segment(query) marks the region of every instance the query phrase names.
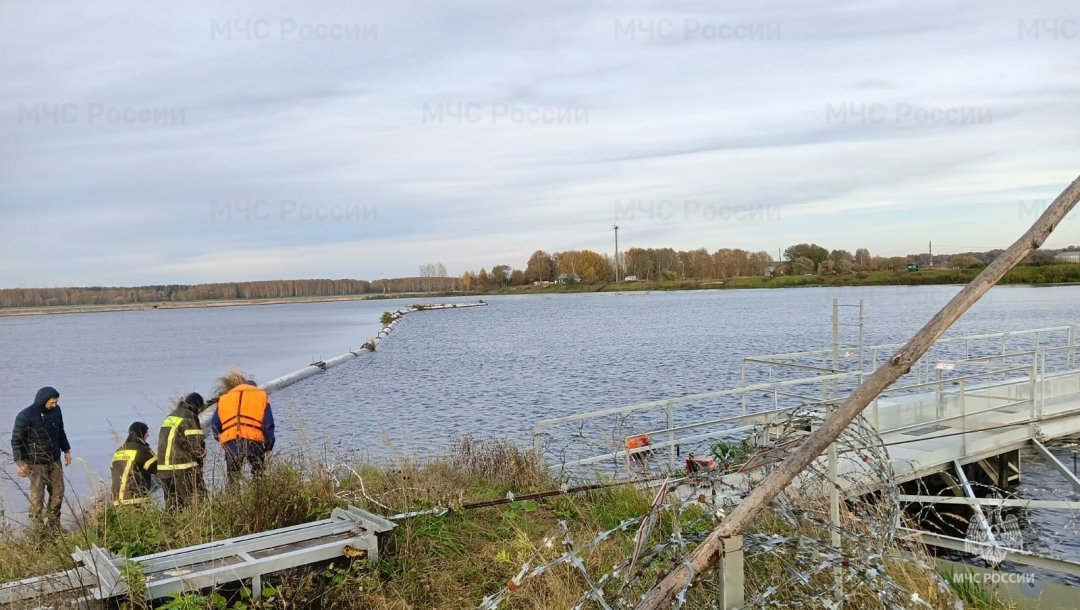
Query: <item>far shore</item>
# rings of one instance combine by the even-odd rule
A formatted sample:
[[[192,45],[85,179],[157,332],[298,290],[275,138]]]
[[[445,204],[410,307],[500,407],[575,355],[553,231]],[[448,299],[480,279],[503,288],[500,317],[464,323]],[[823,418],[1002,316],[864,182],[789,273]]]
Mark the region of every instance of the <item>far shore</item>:
[[[274,298],[185,301],[133,303],[101,305],[89,305],[0,308],[0,316],[18,316],[83,313],[134,311],[243,306],[286,304],[344,301],[377,300],[392,298],[421,298],[439,295],[422,293],[410,293],[406,294],[370,294]]]
[[[0,316],[13,316],[219,307],[371,300],[449,297],[481,297],[487,295],[558,294],[589,292],[630,292],[698,290],[765,289],[815,287],[962,285],[970,282],[981,269],[934,269],[915,272],[893,272],[877,271],[860,274],[830,275],[790,275],[771,277],[738,277],[721,280],[703,280],[627,281],[585,284],[555,284],[511,286],[483,291],[444,291],[397,293],[369,293],[346,295],[149,302],[98,305],[67,305],[0,308]],[[1009,272],[998,285],[1029,286],[1080,286],[1080,264],[1066,264],[1045,268],[1019,267]]]

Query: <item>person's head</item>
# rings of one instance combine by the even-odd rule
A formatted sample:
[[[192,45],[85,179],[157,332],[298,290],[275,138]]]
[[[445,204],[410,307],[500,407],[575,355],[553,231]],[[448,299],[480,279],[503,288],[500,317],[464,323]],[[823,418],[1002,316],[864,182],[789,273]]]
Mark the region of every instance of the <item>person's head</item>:
[[[139,421],[135,421],[129,427],[129,438],[133,438],[145,441],[148,439],[149,429],[148,425]]]
[[[205,400],[198,392],[193,392],[182,398],[182,404],[186,405],[191,410],[197,414],[202,412],[205,407]]]
[[[43,387],[37,391],[34,403],[35,406],[47,410],[52,410],[58,406],[59,391],[51,387]]]
[[[250,373],[246,373],[238,368],[233,368],[218,380],[214,395],[219,396],[225,394],[234,388],[245,383],[254,384],[251,380],[253,377]]]

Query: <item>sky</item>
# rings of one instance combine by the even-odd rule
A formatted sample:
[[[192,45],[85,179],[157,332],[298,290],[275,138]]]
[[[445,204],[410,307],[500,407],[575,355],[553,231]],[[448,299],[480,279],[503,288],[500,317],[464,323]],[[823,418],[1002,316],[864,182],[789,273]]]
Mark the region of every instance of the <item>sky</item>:
[[[619,246],[764,250],[772,253],[801,241],[886,256],[923,252],[947,253],[1007,247],[1078,174],[1080,160],[1080,11],[1075,2],[693,1],[242,1],[0,0],[0,288],[190,283],[305,278],[379,278],[417,275],[420,264],[443,263],[451,276],[503,263],[522,269],[532,252],[589,249],[611,255],[618,224]],[[1080,212],[1074,212],[1047,242],[1048,248],[1080,243]]]

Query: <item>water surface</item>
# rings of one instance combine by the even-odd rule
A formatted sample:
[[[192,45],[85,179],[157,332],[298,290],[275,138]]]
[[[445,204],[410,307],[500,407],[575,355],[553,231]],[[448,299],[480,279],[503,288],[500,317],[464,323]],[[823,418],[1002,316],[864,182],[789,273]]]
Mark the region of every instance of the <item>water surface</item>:
[[[363,457],[380,460],[402,454],[421,458],[440,452],[455,435],[502,436],[526,445],[539,419],[731,387],[740,383],[740,358],[748,355],[821,349],[831,345],[831,299],[865,303],[865,343],[904,342],[960,289],[956,286],[824,288],[722,291],[597,293],[485,297],[489,306],[409,314],[378,350],[272,394],[279,432],[278,454],[317,451],[332,459]],[[53,385],[60,390],[69,436],[82,467],[69,471],[72,494],[84,497],[92,482],[108,471],[108,460],[130,421],[141,418],[156,430],[174,396],[195,390],[209,395],[214,378],[236,363],[264,381],[357,347],[377,332],[380,313],[418,301],[343,302],[0,318],[0,416],[8,431],[17,411],[31,401],[38,386]],[[1007,287],[995,288],[953,327],[952,336],[1080,323],[1080,287]],[[15,482],[6,443],[0,474],[0,494],[10,515],[24,512],[25,479]],[[1044,528],[1072,527],[1072,516],[1031,528],[1031,535],[1041,537]],[[1054,550],[1080,555],[1072,539],[1054,538]],[[1041,489],[1052,484],[1038,473],[1028,479]],[[855,344],[854,330],[847,328],[841,342]],[[427,299],[431,302],[476,299]]]

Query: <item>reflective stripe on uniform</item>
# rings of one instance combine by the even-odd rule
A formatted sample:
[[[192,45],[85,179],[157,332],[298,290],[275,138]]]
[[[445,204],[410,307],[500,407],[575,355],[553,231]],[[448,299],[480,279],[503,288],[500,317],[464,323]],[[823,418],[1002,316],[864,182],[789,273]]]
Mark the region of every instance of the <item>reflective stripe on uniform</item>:
[[[137,454],[137,450],[127,449],[120,449],[115,452],[112,460],[113,462],[120,461],[133,461]]]
[[[167,471],[182,470],[192,468],[198,464],[195,462],[188,462],[190,463],[176,464],[159,464],[157,468],[159,472],[163,471]]]
[[[137,454],[137,450],[128,450],[122,449],[115,452],[113,458],[113,463],[120,461],[125,462],[124,469],[121,478],[120,485],[115,503],[127,503],[126,497],[125,499],[130,474]]]
[[[114,500],[113,504],[116,506],[130,505],[147,503],[149,501],[149,497],[139,497],[137,498],[125,499],[121,500],[121,499]]]
[[[171,464],[175,438],[180,424],[184,421],[182,418],[175,416],[168,416],[163,423],[162,428],[170,428],[162,464],[158,465],[158,470],[175,470],[177,465]],[[191,466],[184,466],[185,468]]]
[[[143,469],[145,470],[149,470],[151,466],[155,463],[157,459],[156,456],[151,456],[143,465]]]

